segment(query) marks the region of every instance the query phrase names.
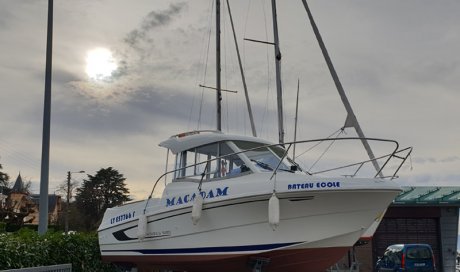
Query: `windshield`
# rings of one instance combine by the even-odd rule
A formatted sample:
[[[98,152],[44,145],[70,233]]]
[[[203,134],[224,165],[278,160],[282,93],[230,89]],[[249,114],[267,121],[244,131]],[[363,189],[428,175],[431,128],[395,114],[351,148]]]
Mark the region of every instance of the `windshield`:
[[[408,249],[407,247],[407,251],[406,255],[407,259],[432,259],[432,255],[430,249],[426,247],[409,247]]]
[[[272,171],[277,168],[277,167],[280,162],[280,158],[282,158],[285,152],[285,150],[278,146],[264,147],[264,145],[259,143],[240,141],[235,141],[236,146],[243,151],[246,150],[250,150],[243,153],[244,154],[262,171]],[[291,163],[286,159],[284,159],[279,166],[278,170],[291,172]]]
[[[201,180],[201,179],[208,180],[219,178],[231,177],[243,173],[249,173],[250,169],[246,166],[238,155],[232,154],[235,152],[224,142],[219,142],[201,146],[184,151],[177,154],[175,165],[174,180],[177,181],[184,178],[190,179]]]

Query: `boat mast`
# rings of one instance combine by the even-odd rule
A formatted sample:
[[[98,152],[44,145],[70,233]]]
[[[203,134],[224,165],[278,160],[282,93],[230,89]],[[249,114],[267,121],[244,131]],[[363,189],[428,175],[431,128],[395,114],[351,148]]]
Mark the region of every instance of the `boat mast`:
[[[220,25],[220,0],[216,0],[216,87],[217,93],[216,97],[217,103],[217,130],[221,132],[221,102],[222,98],[221,91],[221,49],[220,32],[221,34]]]
[[[278,27],[277,20],[276,4],[276,0],[271,0],[272,6],[273,27],[274,37],[275,61],[276,75],[277,97],[278,119],[279,141],[280,144],[284,144],[284,135],[283,112],[282,95],[281,72],[281,55],[279,47]]]
[[[308,15],[312,27],[322,52],[330,72],[340,96],[343,103],[347,112],[347,116],[344,127],[354,127],[364,146],[373,165],[380,177],[383,177],[383,174],[380,170],[380,166],[376,160],[371,148],[361,128],[349,102],[347,98],[338,76],[333,65],[318,29],[312,15],[307,3],[306,0],[302,0],[304,6]]]

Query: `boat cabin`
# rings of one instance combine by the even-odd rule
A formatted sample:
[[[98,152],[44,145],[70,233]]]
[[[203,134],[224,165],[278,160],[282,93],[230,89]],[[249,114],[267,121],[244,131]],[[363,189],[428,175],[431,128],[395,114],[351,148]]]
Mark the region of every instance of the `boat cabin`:
[[[175,159],[173,175],[173,181],[194,180],[204,180],[221,179],[239,176],[249,174],[255,172],[261,172],[284,171],[294,172],[297,168],[293,162],[285,155],[286,151],[280,146],[258,138],[243,136],[229,135],[216,131],[195,131],[176,135],[161,143],[160,146],[167,148],[175,155]]]

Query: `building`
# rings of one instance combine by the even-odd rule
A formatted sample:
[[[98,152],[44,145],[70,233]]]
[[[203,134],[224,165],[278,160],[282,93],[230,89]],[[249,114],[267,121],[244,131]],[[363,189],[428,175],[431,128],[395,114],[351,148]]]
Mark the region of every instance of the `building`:
[[[38,225],[39,215],[39,194],[29,194],[27,187],[24,183],[20,174],[19,174],[12,188],[8,192],[7,194],[0,194],[0,220],[6,220],[16,225],[21,225],[25,223],[27,224]],[[57,224],[61,211],[61,196],[53,194],[48,196],[49,206],[48,208],[49,218],[49,224]]]
[[[430,244],[433,248],[437,270],[446,272],[455,271],[456,264],[457,250],[460,197],[460,187],[405,187],[402,192],[392,203],[385,214],[371,241],[366,242],[356,246],[338,263],[340,268],[350,267],[353,262],[358,263],[361,271],[373,271],[376,262],[378,257],[382,256],[387,246],[400,243],[423,243]]]
[[[62,210],[62,203],[61,196],[54,194],[53,194],[48,195],[48,220],[49,224],[54,225],[58,224],[59,218],[61,214]],[[40,195],[38,194],[37,194],[30,195],[35,207],[34,212],[30,213],[26,219],[25,223],[31,224],[34,225],[38,225],[39,223],[39,203]]]
[[[11,223],[15,225],[22,225],[24,217],[25,217],[34,210],[34,206],[29,196],[29,194],[20,174],[19,174],[13,186],[9,192],[2,206],[2,215],[1,219],[6,220]]]

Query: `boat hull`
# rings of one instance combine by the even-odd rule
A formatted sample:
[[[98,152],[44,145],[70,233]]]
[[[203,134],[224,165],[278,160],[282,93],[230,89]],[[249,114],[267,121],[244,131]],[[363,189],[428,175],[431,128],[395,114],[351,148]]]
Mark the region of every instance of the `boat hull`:
[[[302,249],[280,250],[260,254],[250,255],[229,254],[227,255],[208,255],[186,256],[157,256],[153,255],[147,256],[104,256],[103,261],[128,265],[133,265],[137,267],[139,271],[153,271],[153,269],[165,269],[177,271],[200,272],[211,272],[220,271],[224,272],[247,271],[253,271],[253,266],[256,261],[262,259],[267,259],[270,261],[264,266],[264,271],[277,272],[318,271],[324,272],[325,270],[346,254],[349,247],[330,247],[326,248],[308,248]]]
[[[383,212],[400,191],[396,186],[379,189],[343,189],[319,191],[300,191],[279,193],[280,203],[280,225],[274,229],[268,224],[268,200],[271,194],[226,199],[219,201],[205,203],[200,221],[195,225],[191,221],[191,206],[148,216],[147,236],[144,240],[137,239],[137,219],[121,224],[100,230],[99,235],[102,257],[104,261],[133,265],[144,271],[154,268],[164,268],[183,271],[251,271],[254,260],[258,258],[266,258],[270,260],[263,271],[323,271],[332,265],[345,254],[372,224],[376,218]]]

